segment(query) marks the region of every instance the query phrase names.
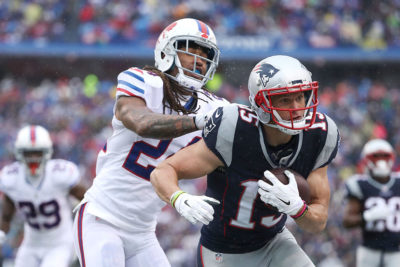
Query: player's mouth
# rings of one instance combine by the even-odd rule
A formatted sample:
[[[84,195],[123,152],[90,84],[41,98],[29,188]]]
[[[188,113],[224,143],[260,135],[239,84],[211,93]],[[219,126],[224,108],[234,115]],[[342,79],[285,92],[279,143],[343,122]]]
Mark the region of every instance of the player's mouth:
[[[295,116],[294,118],[293,116],[293,121],[296,121],[294,122],[299,121],[303,119],[303,116]]]
[[[190,76],[199,80],[203,80],[202,79],[203,72],[201,68],[197,68],[193,71],[195,72],[186,73],[186,75]]]

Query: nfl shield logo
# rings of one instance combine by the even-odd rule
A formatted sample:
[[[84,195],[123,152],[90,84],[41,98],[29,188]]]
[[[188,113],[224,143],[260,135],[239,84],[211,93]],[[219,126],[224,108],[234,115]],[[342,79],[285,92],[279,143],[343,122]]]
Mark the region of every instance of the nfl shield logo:
[[[217,253],[216,252],[215,257],[216,262],[221,263],[223,261],[223,257],[221,253]]]

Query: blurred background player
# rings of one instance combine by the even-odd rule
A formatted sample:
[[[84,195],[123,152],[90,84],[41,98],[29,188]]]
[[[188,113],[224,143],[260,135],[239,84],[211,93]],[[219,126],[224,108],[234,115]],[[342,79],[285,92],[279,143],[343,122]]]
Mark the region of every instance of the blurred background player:
[[[218,64],[219,54],[215,36],[210,27],[201,21],[193,19],[181,19],[170,24],[160,35],[155,48],[155,67],[146,67],[142,69],[134,67],[119,73],[114,114],[112,121],[113,133],[97,160],[96,178],[81,204],[75,220],[75,248],[82,265],[87,267],[108,266],[162,267],[169,266],[168,260],[158,242],[155,233],[157,217],[165,204],[157,196],[150,183],[150,174],[157,164],[179,150],[201,139],[201,130],[204,126],[207,113],[228,102],[207,92],[203,87],[207,81],[211,80]]]
[[[18,133],[15,143],[15,156],[18,161],[6,166],[2,170],[0,178],[0,189],[4,194],[2,210],[1,231],[6,234],[10,229],[10,224],[17,209],[24,217],[24,237],[16,256],[15,267],[48,267],[53,266],[66,267],[70,265],[73,258],[72,211],[69,196],[74,196],[78,201],[82,199],[86,188],[80,184],[80,176],[77,166],[72,162],[61,159],[52,159],[53,146],[48,131],[40,125],[29,125],[22,128]]]
[[[357,174],[351,177],[346,181],[345,185],[347,193],[347,202],[343,219],[343,225],[348,228],[361,227],[362,231],[362,243],[357,249],[356,259],[357,267],[394,267],[399,265],[400,259],[400,229],[399,225],[400,203],[400,173],[392,171],[393,165],[395,161],[395,153],[393,148],[386,140],[380,139],[372,139],[365,144],[362,150],[361,157],[361,164],[365,171],[365,174]]]
[[[316,113],[318,82],[311,80],[311,74],[296,58],[279,55],[266,58],[258,63],[251,72],[248,83],[251,107],[234,104],[217,109],[207,123],[203,131],[203,139],[195,144],[180,151],[160,164],[151,174],[151,181],[160,197],[166,202],[171,204],[181,215],[194,224],[199,221],[206,225],[202,227],[197,260],[198,266],[218,266],[222,267],[263,266],[279,267],[302,266],[314,266],[311,260],[297,243],[293,235],[285,227],[287,216],[291,216],[300,228],[311,233],[320,233],[325,227],[327,222],[330,193],[327,170],[330,163],[336,155],[339,141],[339,134],[335,123],[326,114]],[[279,167],[285,167],[295,170],[308,180],[311,196],[311,202],[307,204],[300,198],[295,178],[291,172],[285,171],[290,183],[283,185],[269,170]],[[208,174],[206,195],[202,196],[191,195],[181,190],[178,184],[178,179],[196,178]],[[272,186],[259,179],[263,176],[267,177],[273,184]]]

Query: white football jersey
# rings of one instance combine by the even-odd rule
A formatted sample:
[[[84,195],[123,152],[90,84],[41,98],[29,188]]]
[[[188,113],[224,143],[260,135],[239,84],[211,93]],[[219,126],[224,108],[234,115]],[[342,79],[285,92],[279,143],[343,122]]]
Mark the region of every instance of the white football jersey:
[[[179,150],[201,139],[201,131],[194,132],[169,140],[160,140],[149,138],[143,138],[127,128],[114,115],[112,120],[113,134],[108,139],[104,148],[98,155],[96,170],[96,176],[90,189],[86,192],[84,202],[88,200],[87,212],[102,218],[119,227],[131,231],[155,231],[157,217],[165,203],[157,196],[150,182],[150,174],[156,165]],[[131,68],[119,74],[116,98],[120,96],[134,96],[142,98],[149,109],[156,113],[163,113],[163,82],[161,78],[153,73],[136,68]],[[194,103],[196,107],[197,113],[205,113],[219,106],[230,104],[229,102],[208,92],[198,92],[199,101],[194,102],[192,98],[183,103],[187,107]],[[170,109],[166,108],[165,113],[170,115]],[[174,110],[171,114],[178,114]]]
[[[80,179],[79,171],[76,165],[72,162],[60,159],[50,159],[45,166],[45,173],[35,185],[27,178],[24,165],[18,162],[5,166],[1,172],[0,181],[0,190],[5,194],[13,201],[18,212],[22,214],[24,218],[24,245],[36,247],[42,246],[49,247],[65,242],[72,243],[72,209],[68,198],[70,189],[78,183]]]

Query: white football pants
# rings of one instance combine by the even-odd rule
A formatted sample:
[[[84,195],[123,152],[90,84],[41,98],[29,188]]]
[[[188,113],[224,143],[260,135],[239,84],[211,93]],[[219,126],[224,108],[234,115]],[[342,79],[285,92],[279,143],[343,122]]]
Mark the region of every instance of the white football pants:
[[[72,243],[65,243],[67,244],[62,244],[52,247],[33,247],[27,246],[22,244],[18,250],[16,256],[15,263],[14,267],[67,267],[71,264],[73,257],[73,250]]]
[[[397,252],[383,252],[385,251],[371,249],[360,245],[357,249],[357,253],[356,255],[357,261],[356,266],[359,267],[398,267],[400,263],[400,252],[396,251]]]
[[[82,204],[76,214],[74,222],[74,244],[76,253],[82,267],[170,267],[168,260],[158,241],[154,232],[128,232],[117,227],[100,218],[85,212],[85,204]]]

